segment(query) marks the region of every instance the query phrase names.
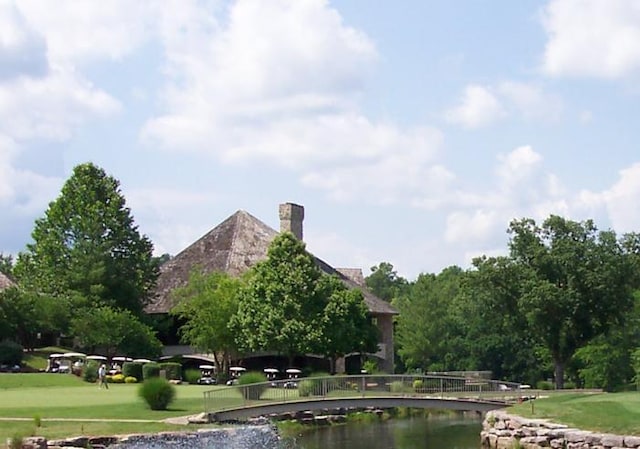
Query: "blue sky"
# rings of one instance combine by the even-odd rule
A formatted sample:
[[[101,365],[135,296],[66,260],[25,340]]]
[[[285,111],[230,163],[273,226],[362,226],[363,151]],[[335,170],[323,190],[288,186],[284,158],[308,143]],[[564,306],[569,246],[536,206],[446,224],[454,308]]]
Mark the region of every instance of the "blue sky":
[[[401,275],[411,279],[424,272],[435,273],[452,264],[468,267],[473,256],[505,253],[508,223],[514,218],[531,217],[541,221],[553,212],[578,221],[592,217],[600,228],[623,232],[640,231],[640,153],[638,146],[640,101],[640,0],[489,0],[372,2],[367,0],[112,1],[90,2],[29,0],[0,2],[0,252],[16,255],[29,242],[34,220],[40,217],[76,164],[91,160],[121,181],[121,187],[141,232],[151,237],[157,252],[175,254],[237,210],[242,208],[278,230],[277,204],[288,201],[305,205],[305,240],[310,251],[335,266],[368,268],[383,261],[391,262]]]

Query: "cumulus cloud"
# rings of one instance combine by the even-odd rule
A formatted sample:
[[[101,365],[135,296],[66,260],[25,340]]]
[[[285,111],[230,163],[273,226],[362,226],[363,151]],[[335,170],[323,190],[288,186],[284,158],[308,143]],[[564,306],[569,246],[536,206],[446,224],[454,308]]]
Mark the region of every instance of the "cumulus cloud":
[[[69,138],[72,128],[84,122],[92,116],[108,115],[117,112],[120,107],[119,102],[105,92],[98,89],[72,71],[54,67],[46,77],[38,78],[20,77],[0,83],[0,131],[20,140],[38,138],[61,140]]]
[[[466,86],[458,105],[446,111],[443,116],[448,122],[472,129],[490,126],[508,117],[521,117],[527,120],[553,121],[559,119],[562,114],[564,107],[562,100],[557,96],[546,92],[541,86],[531,83],[511,81],[506,81],[487,86],[471,85]]]
[[[556,175],[545,170],[542,156],[530,146],[524,145],[504,154],[497,155],[494,182],[483,191],[475,192],[461,191],[449,197],[448,202],[451,210],[447,216],[444,237],[446,241],[468,251],[475,255],[497,248],[505,244],[505,231],[513,218],[528,217],[541,221],[552,213],[567,215],[570,209],[564,188]]]
[[[542,66],[544,72],[552,76],[584,76],[614,79],[637,73],[640,68],[640,4],[635,0],[551,0],[543,12],[542,21],[548,37],[543,57]]]
[[[543,156],[533,150],[531,146],[521,146],[506,154],[498,155],[499,164],[496,170],[497,174],[502,181],[505,189],[511,189],[522,180],[530,179],[540,165]]]
[[[561,115],[564,108],[562,100],[558,96],[545,92],[542,87],[535,84],[511,81],[506,81],[499,84],[497,89],[506,104],[520,115],[526,119],[534,119],[548,121],[557,120]]]
[[[640,227],[640,209],[635,206],[637,199],[640,195],[640,163],[635,163],[619,172],[619,179],[609,188],[601,192],[594,192],[587,190],[581,191],[579,197],[580,205],[584,208],[591,211],[597,210],[605,207],[613,228],[619,232],[637,232]]]
[[[22,0],[16,5],[33,29],[37,29],[46,39],[48,59],[57,64],[72,65],[104,59],[121,59],[146,42],[156,28],[160,4],[155,2],[131,2],[124,0],[114,0],[94,2],[79,2],[72,0],[57,0],[54,8],[48,0]],[[164,8],[176,7],[175,3],[162,2]],[[172,8],[175,12],[181,8]]]
[[[17,8],[12,3],[0,3],[0,81],[23,75],[30,76],[42,76],[47,72],[48,64],[46,53],[46,43],[43,37],[31,28]]]
[[[43,209],[51,199],[52,193],[56,192],[61,185],[61,179],[54,177],[44,176],[27,169],[20,169],[15,166],[15,159],[19,152],[19,147],[13,139],[0,133],[0,215],[12,216],[16,214],[22,216],[32,214]]]
[[[426,127],[403,128],[392,123],[374,121],[361,112],[359,102],[366,80],[378,57],[375,46],[363,32],[344,24],[341,15],[323,0],[296,2],[282,0],[266,3],[256,0],[241,0],[232,4],[223,16],[213,16],[211,11],[204,10],[176,28],[176,22],[168,22],[162,26],[164,43],[167,54],[169,81],[163,92],[164,112],[148,121],[141,133],[142,140],[151,146],[177,151],[190,151],[208,155],[229,164],[246,164],[258,161],[298,173],[302,184],[326,191],[330,197],[338,199],[373,199],[384,202],[395,201],[402,195],[415,189],[423,193],[428,186],[441,185],[452,175],[434,161],[442,140],[439,131]]]
[[[452,123],[460,125],[467,128],[479,128],[493,123],[504,117],[506,113],[502,104],[493,92],[487,87],[476,85],[470,85],[465,88],[458,105],[446,111],[445,116],[446,120]]]

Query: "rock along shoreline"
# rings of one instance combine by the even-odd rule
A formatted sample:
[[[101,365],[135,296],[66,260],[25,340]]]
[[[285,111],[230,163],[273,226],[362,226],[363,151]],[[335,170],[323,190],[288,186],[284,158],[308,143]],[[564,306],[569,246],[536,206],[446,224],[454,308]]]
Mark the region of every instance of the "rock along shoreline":
[[[640,436],[629,436],[587,431],[552,422],[545,419],[529,419],[514,415],[499,410],[487,413],[483,421],[483,429],[481,433],[481,444],[483,448],[494,449],[541,449],[545,448],[560,449],[601,449],[640,448]]]
[[[22,449],[68,449],[77,448],[108,449],[207,449],[230,448],[253,449],[276,448],[280,440],[277,430],[272,425],[248,425],[211,429],[200,429],[189,431],[161,432],[154,434],[141,434],[106,436],[82,436],[64,439],[48,440],[43,437],[28,437],[23,440]]]

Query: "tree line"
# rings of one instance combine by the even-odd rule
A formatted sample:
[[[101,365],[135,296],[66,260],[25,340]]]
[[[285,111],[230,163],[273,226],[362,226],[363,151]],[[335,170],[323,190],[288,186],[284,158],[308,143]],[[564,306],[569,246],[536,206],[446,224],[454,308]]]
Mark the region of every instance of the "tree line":
[[[640,234],[630,233],[619,237],[611,230],[599,231],[592,220],[577,222],[553,215],[539,224],[531,219],[513,220],[508,229],[508,254],[500,257],[481,257],[474,259],[471,268],[450,267],[437,274],[421,274],[413,283],[399,277],[388,262],[373,267],[365,282],[372,291],[388,299],[400,312],[396,324],[395,343],[401,365],[398,370],[448,371],[453,370],[490,370],[494,377],[533,384],[550,379],[558,389],[568,385],[617,390],[635,385],[640,367],[639,301],[640,297]]]
[[[635,382],[640,362],[639,307],[640,235],[633,233],[618,236],[612,230],[599,230],[591,220],[577,222],[553,215],[540,224],[531,219],[514,220],[508,227],[508,252],[505,256],[476,258],[469,269],[452,266],[437,274],[422,273],[413,282],[398,276],[389,262],[379,263],[366,278],[367,288],[399,309],[395,330],[396,372],[419,371],[489,370],[498,378],[534,384],[551,378],[559,388],[566,382],[577,386],[622,389]],[[117,181],[92,163],[77,165],[58,196],[34,225],[31,242],[15,259],[0,254],[0,270],[16,281],[16,286],[0,292],[0,340],[13,340],[28,349],[36,347],[50,335],[66,336],[84,349],[105,348],[110,355],[120,352],[139,357],[154,357],[160,355],[160,322],[143,313],[166,255],[154,258],[152,242],[138,230]],[[177,305],[171,312],[182,324],[180,335],[183,341],[201,350],[217,354],[221,370],[233,352],[271,350],[289,357],[309,353],[322,354],[332,361],[351,352],[375,352],[376,331],[367,314],[361,291],[347,289],[338,279],[321,273],[302,243],[286,232],[274,239],[266,258],[239,279],[218,273],[206,274],[195,268],[187,285],[173,292]]]
[[[47,336],[64,336],[75,346],[92,352],[98,348],[111,356],[121,352],[136,357],[158,357],[162,346],[156,335],[162,330],[163,321],[143,313],[157,280],[160,265],[168,256],[152,257],[152,242],[139,232],[119,187],[119,182],[94,164],[87,163],[76,166],[57,199],[51,202],[43,217],[36,220],[32,235],[32,241],[13,263],[12,257],[0,256],[0,269],[16,280],[16,286],[0,292],[0,340],[12,340],[30,350],[47,340]],[[170,313],[183,323],[180,332],[182,341],[204,352],[215,354],[220,373],[227,369],[231,355],[251,351],[274,351],[292,360],[294,356],[312,353],[325,355],[333,364],[337,358],[352,352],[375,352],[377,348],[377,329],[370,319],[361,290],[349,290],[337,277],[322,273],[302,242],[289,233],[281,233],[270,245],[266,259],[250,269],[243,278],[233,278],[221,273],[202,274],[196,266],[187,285],[172,292],[177,305]]]

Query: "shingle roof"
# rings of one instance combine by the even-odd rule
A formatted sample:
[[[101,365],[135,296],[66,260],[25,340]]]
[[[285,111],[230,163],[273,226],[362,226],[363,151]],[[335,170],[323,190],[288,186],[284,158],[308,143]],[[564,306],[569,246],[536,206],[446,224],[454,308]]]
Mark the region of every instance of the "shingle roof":
[[[186,284],[193,267],[199,267],[206,273],[217,271],[237,276],[245,272],[258,262],[266,258],[268,247],[278,232],[247,212],[239,210],[166,263],[161,266],[154,296],[145,309],[147,313],[166,313],[174,306],[171,291]],[[386,302],[377,297],[363,287],[364,283],[360,284],[323,261],[314,256],[317,265],[324,273],[337,275],[348,287],[361,289],[370,312],[380,314],[395,314],[398,312]]]
[[[15,285],[15,283],[7,276],[1,272],[0,273],[0,290],[3,290],[10,287]]]

